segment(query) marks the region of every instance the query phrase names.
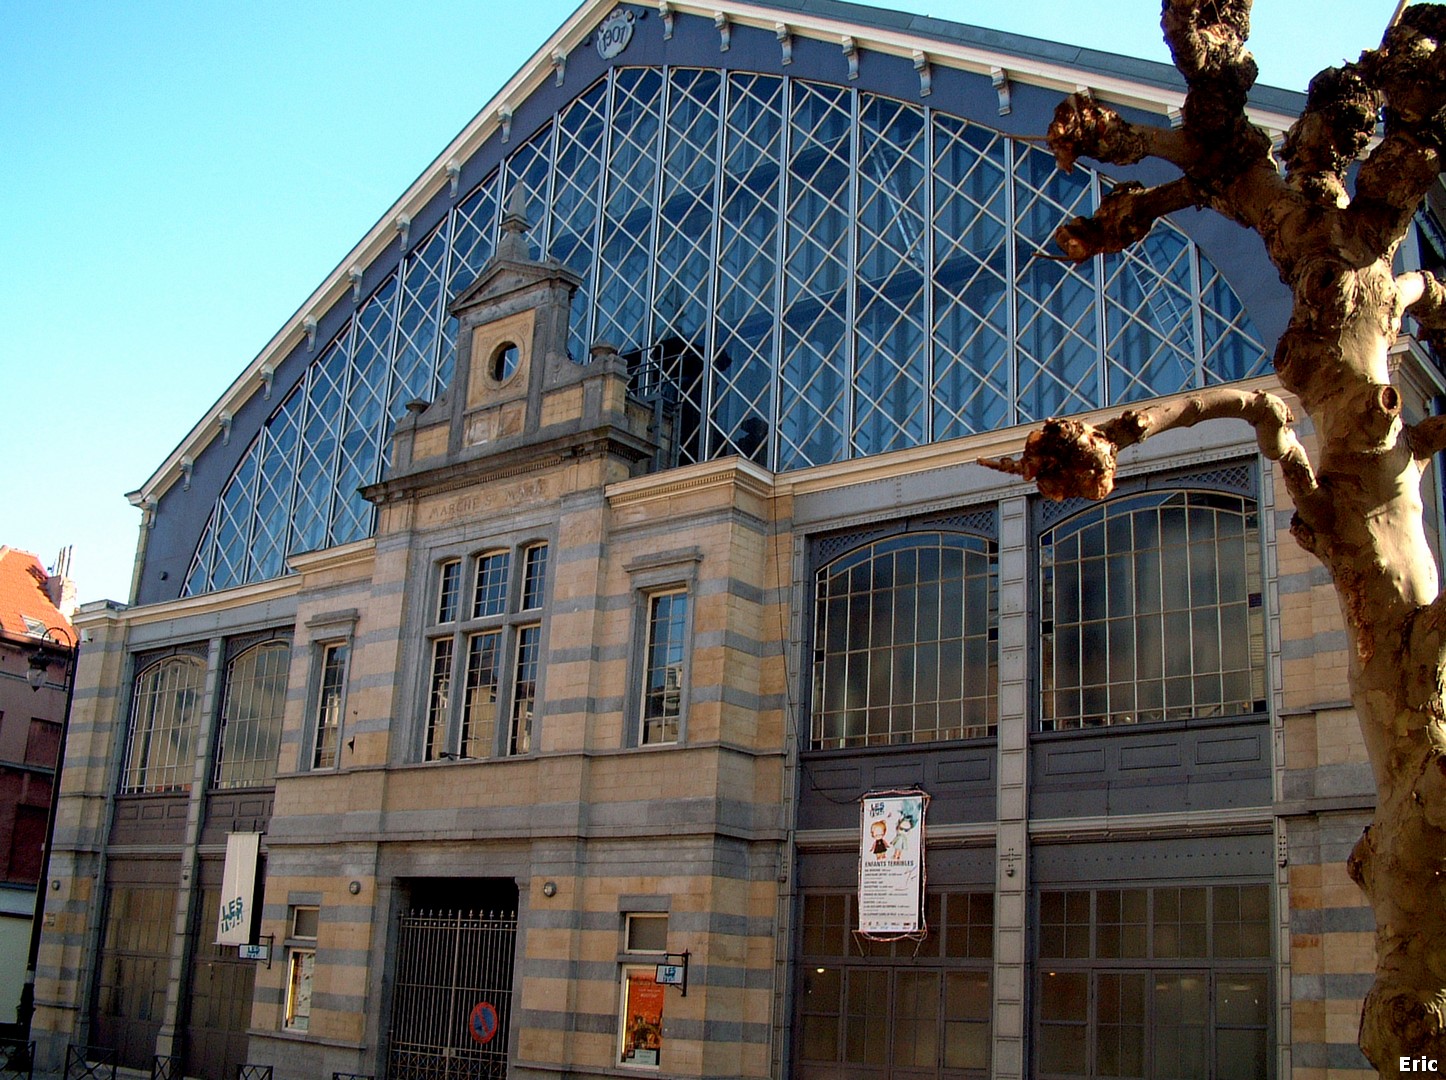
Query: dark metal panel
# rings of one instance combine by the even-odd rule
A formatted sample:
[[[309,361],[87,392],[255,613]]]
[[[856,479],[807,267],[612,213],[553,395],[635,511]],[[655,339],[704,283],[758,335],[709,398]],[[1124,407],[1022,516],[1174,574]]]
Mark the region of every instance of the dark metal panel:
[[[980,847],[942,846],[927,840],[927,832],[925,854],[928,878],[927,887],[931,891],[951,886],[971,886],[983,891],[993,891],[995,872],[994,850],[992,846]],[[805,852],[800,855],[797,876],[798,886],[803,889],[852,889],[857,887],[859,857],[854,851],[841,852]]]
[[[266,832],[274,801],[274,789],[259,789],[210,793],[207,797],[201,844],[222,844],[229,832]]]
[[[1273,874],[1272,838],[1268,832],[1248,835],[1117,841],[1064,844],[1034,844],[1031,854],[1031,880],[1038,886],[1091,884],[1121,881],[1179,881],[1205,879],[1263,878]]]
[[[944,744],[916,744],[808,754],[803,759],[798,821],[801,829],[856,828],[860,822],[858,800],[869,790],[921,788],[931,796],[927,820],[929,824],[982,822],[994,820],[996,793],[995,771],[996,751],[993,739],[966,743]]]
[[[117,795],[109,840],[112,845],[181,845],[184,840],[189,795],[183,792],[172,794]]]
[[[1270,727],[1264,718],[1204,725],[1161,725],[1094,729],[1035,735],[1030,746],[1030,783],[1031,817],[1044,818],[1150,813],[1270,805],[1272,800],[1270,769]]]

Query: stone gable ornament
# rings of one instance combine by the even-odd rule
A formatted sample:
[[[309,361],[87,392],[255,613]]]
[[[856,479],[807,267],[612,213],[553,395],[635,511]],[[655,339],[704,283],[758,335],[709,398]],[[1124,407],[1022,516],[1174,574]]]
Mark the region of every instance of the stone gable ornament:
[[[596,34],[596,46],[601,59],[608,60],[614,58],[623,52],[631,41],[635,19],[634,12],[619,8],[609,13],[599,25]]]

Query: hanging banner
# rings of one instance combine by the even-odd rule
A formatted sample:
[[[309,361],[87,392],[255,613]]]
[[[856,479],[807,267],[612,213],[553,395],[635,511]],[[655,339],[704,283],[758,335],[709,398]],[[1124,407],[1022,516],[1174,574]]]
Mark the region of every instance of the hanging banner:
[[[870,793],[861,800],[862,818],[858,893],[859,920],[858,933],[870,937],[895,937],[922,933],[921,907],[924,875],[923,825],[928,796],[922,793]]]
[[[249,944],[255,895],[260,833],[228,833],[217,929],[216,944],[229,945]]]

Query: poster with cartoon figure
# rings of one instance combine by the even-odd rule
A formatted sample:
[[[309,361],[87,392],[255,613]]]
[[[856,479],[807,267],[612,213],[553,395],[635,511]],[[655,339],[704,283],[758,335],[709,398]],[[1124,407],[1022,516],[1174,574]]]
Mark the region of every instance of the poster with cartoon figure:
[[[859,882],[859,932],[867,936],[899,936],[918,933],[922,930],[920,914],[923,883],[923,825],[928,796],[922,793],[896,794],[875,794],[866,795],[861,802],[862,818]]]

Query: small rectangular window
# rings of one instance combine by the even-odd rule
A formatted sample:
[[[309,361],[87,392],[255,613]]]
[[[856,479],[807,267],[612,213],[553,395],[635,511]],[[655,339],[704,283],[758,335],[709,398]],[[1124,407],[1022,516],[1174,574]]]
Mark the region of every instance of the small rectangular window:
[[[510,749],[511,754],[526,754],[532,749],[532,720],[536,699],[541,629],[540,625],[519,627],[517,634],[517,652],[512,701]]]
[[[446,734],[449,715],[449,704],[453,649],[453,638],[447,637],[434,640],[429,683],[426,741],[423,760],[436,760],[447,748]]]
[[[548,546],[544,544],[537,544],[524,549],[524,576],[520,610],[526,611],[533,610],[542,606],[545,589],[548,560]]]
[[[490,631],[471,635],[468,639],[468,651],[461,735],[461,756],[472,758],[488,757],[492,755],[500,675],[500,652],[502,635],[500,631]]]
[[[636,952],[665,953],[667,945],[668,919],[667,914],[628,914],[626,918],[625,941],[626,952]]]
[[[661,1063],[663,1043],[662,1022],[665,999],[665,988],[655,982],[655,967],[625,966],[622,971],[620,1026],[620,1064],[656,1069]]]
[[[461,569],[460,560],[450,560],[440,565],[439,572],[439,584],[437,618],[437,623],[448,623],[456,620],[459,612]]]
[[[285,1027],[290,1030],[308,1032],[311,1011],[312,989],[315,960],[315,949],[291,948],[288,952],[288,970],[285,1015]]]
[[[501,615],[506,612],[510,558],[508,552],[503,551],[480,556],[477,560],[473,601],[472,619]]]
[[[313,768],[333,768],[337,763],[341,726],[345,678],[349,649],[348,643],[340,642],[326,645],[323,650],[315,716],[316,724],[315,748],[313,756]]]
[[[686,590],[652,594],[648,602],[646,640],[643,662],[640,745],[652,745],[678,742],[684,683],[684,666],[689,598]]]
[[[292,909],[291,937],[297,939],[316,939],[319,922],[319,908],[315,906],[297,906]]]

